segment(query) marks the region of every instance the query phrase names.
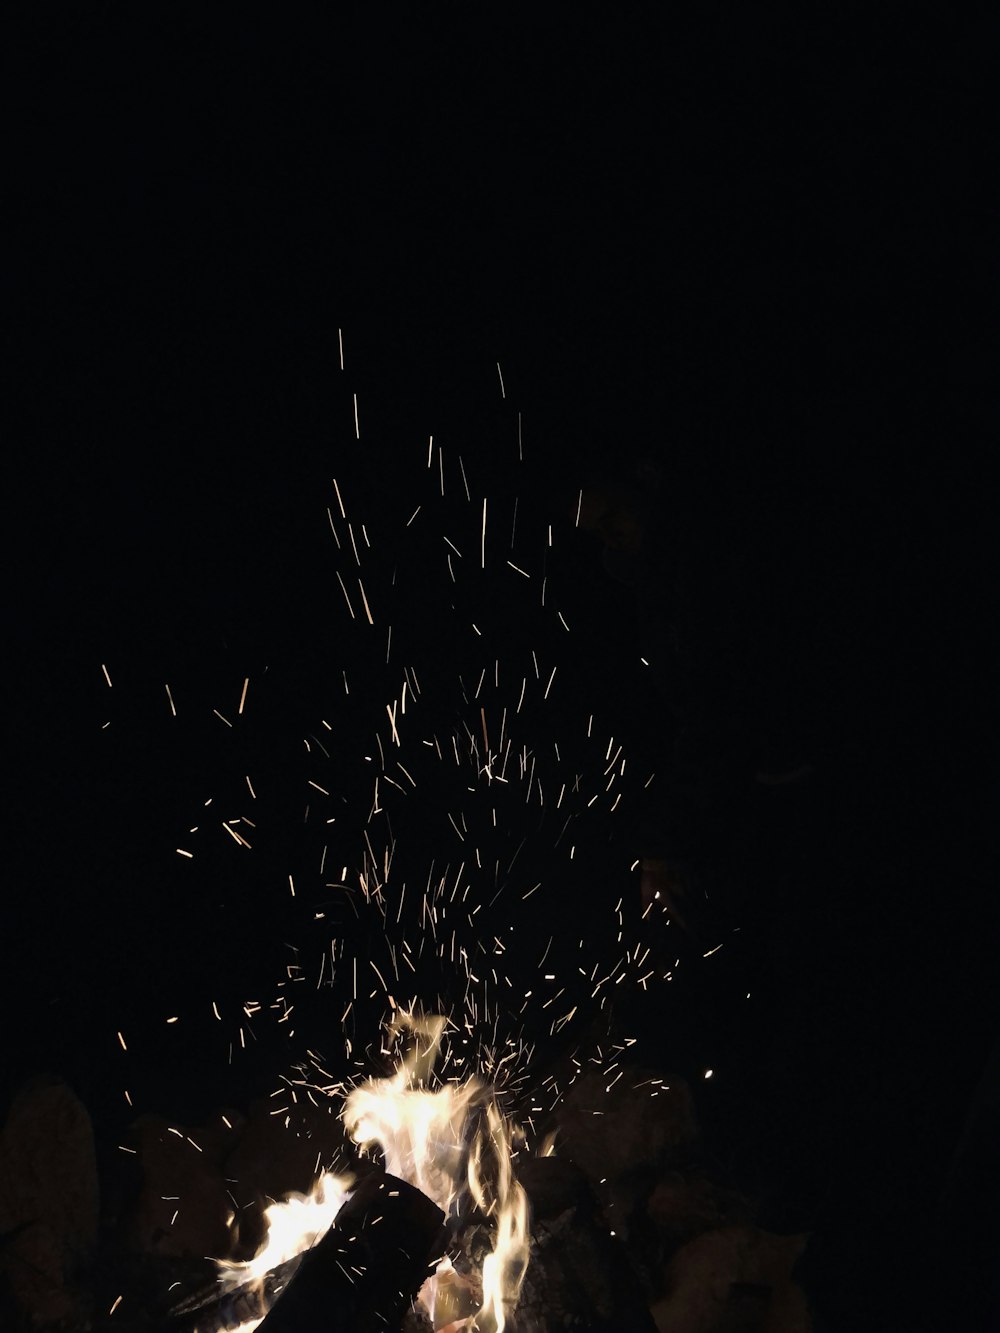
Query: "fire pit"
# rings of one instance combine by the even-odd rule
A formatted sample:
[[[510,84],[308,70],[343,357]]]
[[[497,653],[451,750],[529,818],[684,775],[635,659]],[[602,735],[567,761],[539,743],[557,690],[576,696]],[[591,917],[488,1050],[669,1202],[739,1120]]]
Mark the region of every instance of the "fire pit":
[[[206,1068],[241,1071],[255,1098],[277,1072],[276,1100],[239,1118],[219,1110],[205,1134],[144,1114],[119,1143],[145,1176],[122,1249],[193,1270],[157,1274],[156,1299],[109,1296],[117,1327],[141,1308],[146,1328],[209,1331],[307,1326],[537,1332],[553,1327],[647,1328],[669,1254],[631,1227],[670,1164],[683,1170],[694,1116],[683,1083],[655,1070],[632,1077],[627,996],[641,1004],[689,966],[667,920],[642,915],[633,866],[618,832],[653,783],[627,707],[595,717],[585,663],[588,639],[556,605],[560,561],[575,561],[569,534],[516,500],[525,474],[504,489],[480,459],[444,453],[433,441],[407,464],[394,456],[391,496],[375,449],[334,480],[323,538],[334,564],[335,641],[318,650],[313,699],[293,672],[252,675],[242,662],[229,700],[156,682],[163,731],[142,736],[143,764],[158,744],[191,751],[171,809],[184,811],[170,835],[172,955],[200,956],[213,990],[187,994],[163,1012],[108,1036],[127,1105],[159,1108],[173,1090],[168,1073],[153,1093],[141,1084],[167,1039],[180,1041],[174,1065],[192,1085]],[[683,1185],[681,1215],[666,1226],[674,1249],[736,1220],[729,1211],[692,1205]],[[121,675],[104,667],[100,683],[117,737],[131,720]],[[205,790],[192,795],[190,773],[205,774],[205,719],[226,749]],[[641,699],[646,661],[622,662],[615,692]],[[187,1034],[209,1030],[220,1049],[192,1059]],[[350,1144],[339,1171],[325,1134],[341,1124]],[[602,1022],[615,1039],[585,1050],[579,1036]],[[312,1050],[332,1037],[343,1046],[328,1064]],[[201,1290],[205,1254],[218,1256],[210,1288]],[[302,1117],[313,1113],[329,1122],[314,1140]],[[270,1043],[252,1077],[243,1055]],[[387,1009],[391,1016],[382,1051],[371,1049]],[[737,1267],[728,1286],[756,1284]],[[295,721],[266,731],[265,714]],[[446,602],[424,613],[436,586]],[[567,1158],[550,1156],[549,1129]],[[221,1096],[247,1106],[227,1082]],[[295,1151],[295,1171],[277,1169]]]
[[[404,1036],[411,1043],[392,1078],[369,1080],[345,1093],[341,1118],[361,1152],[378,1149],[388,1170],[340,1176],[322,1175],[311,1195],[269,1207],[264,1244],[249,1263],[219,1263],[220,1287],[210,1300],[186,1301],[175,1313],[192,1331],[255,1327],[262,1318],[268,1330],[292,1329],[328,1305],[345,1312],[343,1327],[393,1326],[414,1300],[431,1328],[502,1330],[517,1303],[528,1256],[528,1202],[513,1172],[511,1150],[521,1133],[502,1113],[495,1093],[476,1079],[430,1086],[447,1020],[398,1013],[390,1026],[390,1036]]]
[[[268,1333],[318,1326],[356,1330],[398,1328],[439,1333],[529,1331],[571,1325],[581,1329],[654,1328],[644,1295],[581,1170],[555,1157],[522,1155],[516,1171],[514,1158],[525,1136],[501,1111],[498,1094],[475,1078],[432,1086],[434,1065],[447,1023],[442,1016],[396,1015],[392,1033],[409,1037],[410,1047],[392,1078],[369,1080],[346,1093],[341,1118],[361,1152],[377,1149],[388,1170],[361,1165],[361,1175],[321,1176],[312,1194],[272,1206],[267,1212],[267,1236],[256,1257],[245,1263],[220,1262],[217,1288],[178,1304],[172,1315],[177,1333],[248,1333],[257,1326]]]

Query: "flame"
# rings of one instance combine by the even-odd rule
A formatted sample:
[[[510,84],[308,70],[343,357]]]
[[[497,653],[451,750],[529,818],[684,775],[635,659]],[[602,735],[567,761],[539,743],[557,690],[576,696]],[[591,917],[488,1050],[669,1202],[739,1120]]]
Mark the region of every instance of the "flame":
[[[389,1030],[395,1035],[408,1030],[416,1040],[392,1078],[370,1081],[348,1094],[343,1113],[344,1123],[353,1140],[363,1149],[377,1143],[385,1158],[387,1170],[419,1188],[442,1208],[452,1222],[460,1220],[470,1200],[495,1227],[494,1248],[484,1261],[481,1280],[482,1298],[470,1318],[453,1319],[455,1299],[462,1280],[447,1260],[422,1289],[420,1297],[437,1329],[475,1328],[483,1333],[503,1333],[507,1312],[516,1306],[527,1262],[529,1240],[527,1199],[511,1168],[511,1149],[520,1132],[503,1118],[492,1091],[474,1077],[433,1090],[427,1088],[447,1025],[446,1018],[398,1013]]]
[[[415,1186],[441,1207],[454,1230],[476,1210],[493,1230],[493,1248],[483,1261],[479,1276],[457,1273],[448,1258],[443,1259],[418,1295],[438,1333],[502,1333],[519,1297],[529,1252],[529,1213],[526,1195],[513,1173],[511,1153],[522,1132],[502,1115],[493,1090],[473,1076],[460,1084],[449,1082],[433,1090],[428,1087],[448,1023],[441,1015],[421,1016],[397,1012],[390,1026],[391,1036],[409,1035],[413,1042],[392,1077],[369,1080],[348,1093],[341,1115],[350,1136],[361,1149],[380,1148],[388,1171]],[[264,1247],[247,1263],[217,1262],[221,1280],[227,1290],[262,1280],[272,1269],[304,1252],[322,1238],[351,1192],[355,1178],[324,1173],[309,1196],[294,1195],[266,1209],[267,1232]],[[250,1333],[258,1324],[250,1321],[234,1333]]]
[[[513,1177],[510,1155],[510,1142],[506,1124],[492,1100],[487,1107],[487,1120],[499,1170],[499,1179],[493,1198],[487,1199],[481,1188],[481,1179],[470,1163],[469,1188],[486,1215],[495,1217],[497,1230],[493,1250],[484,1260],[482,1274],[483,1298],[482,1317],[477,1318],[475,1327],[489,1331],[491,1319],[498,1333],[502,1333],[506,1320],[506,1310],[516,1307],[527,1266],[530,1239],[527,1200],[524,1190]]]
[[[264,1216],[266,1227],[264,1244],[252,1260],[244,1262],[217,1261],[222,1287],[227,1291],[261,1281],[276,1267],[296,1257],[317,1243],[326,1233],[353,1188],[354,1176],[323,1172],[308,1195],[294,1194],[267,1207]]]

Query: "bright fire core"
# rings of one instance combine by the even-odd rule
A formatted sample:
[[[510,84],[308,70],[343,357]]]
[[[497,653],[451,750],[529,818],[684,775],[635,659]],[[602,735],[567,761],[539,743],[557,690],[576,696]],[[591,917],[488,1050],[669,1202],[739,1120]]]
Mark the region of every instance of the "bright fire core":
[[[503,1116],[492,1090],[474,1077],[459,1084],[447,1083],[433,1090],[429,1085],[448,1020],[440,1016],[396,1015],[390,1033],[408,1033],[413,1044],[391,1078],[370,1080],[347,1093],[341,1116],[352,1139],[361,1149],[380,1148],[387,1171],[419,1189],[441,1208],[452,1225],[477,1214],[493,1229],[493,1248],[474,1274],[459,1274],[445,1257],[424,1285],[418,1297],[439,1333],[476,1329],[480,1333],[501,1333],[518,1300],[528,1260],[529,1222],[526,1194],[512,1173],[511,1151],[522,1132]],[[272,1270],[319,1242],[353,1189],[353,1176],[323,1173],[308,1197],[296,1196],[271,1206],[266,1213],[267,1230],[263,1246],[249,1263],[218,1263],[223,1283],[229,1290],[262,1280]],[[238,1333],[249,1333],[259,1321],[243,1325]]]

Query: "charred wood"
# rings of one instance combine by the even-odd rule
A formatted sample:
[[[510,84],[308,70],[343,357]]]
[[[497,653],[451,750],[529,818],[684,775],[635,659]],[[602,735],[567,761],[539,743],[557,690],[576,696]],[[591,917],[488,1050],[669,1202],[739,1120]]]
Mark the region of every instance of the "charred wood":
[[[582,1333],[608,1333],[625,1328],[641,1333],[656,1333],[641,1281],[632,1268],[624,1247],[609,1229],[607,1221],[582,1172],[558,1157],[527,1161],[517,1173],[532,1205],[533,1216],[530,1258],[519,1305],[509,1325],[510,1333],[545,1333],[550,1329],[572,1328]]]
[[[423,1282],[444,1249],[444,1213],[420,1191],[395,1177],[375,1172],[362,1180],[322,1240],[300,1257],[271,1271],[260,1293],[248,1288],[213,1298],[194,1309],[190,1304],[177,1310],[171,1327],[178,1333],[218,1333],[268,1312],[260,1326],[261,1333],[294,1333],[321,1327],[328,1333],[380,1333],[399,1328]]]

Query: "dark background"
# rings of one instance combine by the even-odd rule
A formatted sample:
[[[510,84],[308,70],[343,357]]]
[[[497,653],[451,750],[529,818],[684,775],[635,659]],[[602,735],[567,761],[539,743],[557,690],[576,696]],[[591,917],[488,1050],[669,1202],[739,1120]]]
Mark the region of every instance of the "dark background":
[[[65,1071],[110,1124],[124,1114],[115,1030],[143,1022],[214,969],[220,995],[235,995],[281,962],[278,924],[261,924],[269,880],[287,868],[293,813],[276,807],[276,841],[236,883],[222,858],[179,878],[175,830],[212,786],[217,729],[166,735],[165,679],[205,715],[267,668],[272,682],[246,760],[267,771],[286,765],[345,659],[326,556],[330,474],[346,480],[393,533],[406,506],[388,466],[396,450],[421,451],[430,432],[470,460],[482,495],[523,491],[524,523],[557,515],[587,469],[647,458],[720,499],[713,512],[777,514],[819,545],[853,636],[856,693],[841,702],[845,744],[811,808],[774,815],[773,846],[799,842],[815,893],[787,916],[771,902],[772,934],[832,939],[825,978],[841,979],[790,1028],[773,1025],[810,979],[775,961],[773,1004],[743,1036],[743,1065],[786,1072],[785,1103],[802,1098],[802,1160],[839,1148],[848,1170],[828,1207],[826,1282],[856,1264],[900,1300],[913,1295],[952,1159],[989,1053],[993,1024],[995,735],[990,460],[994,431],[991,338],[996,280],[985,197],[991,24],[970,12],[795,13],[704,6],[695,17],[645,12],[423,10],[268,22],[97,4],[70,14],[33,10],[8,48],[18,105],[8,192],[16,228],[4,267],[13,414],[7,435],[9,746],[4,986],[8,1086],[36,1067]],[[556,587],[581,624],[592,676],[613,712],[618,626],[600,622],[617,600],[594,548],[580,543],[555,571]],[[147,1047],[146,1098],[209,1099],[227,1082],[210,1045],[188,1031],[177,1047]],[[430,662],[453,630],[436,602],[409,632],[414,659]],[[974,1275],[988,1263],[979,1217],[963,1212]],[[852,1093],[830,1108],[829,1063]],[[515,414],[521,412],[526,462],[517,460]],[[788,1051],[814,1051],[795,1076]]]

